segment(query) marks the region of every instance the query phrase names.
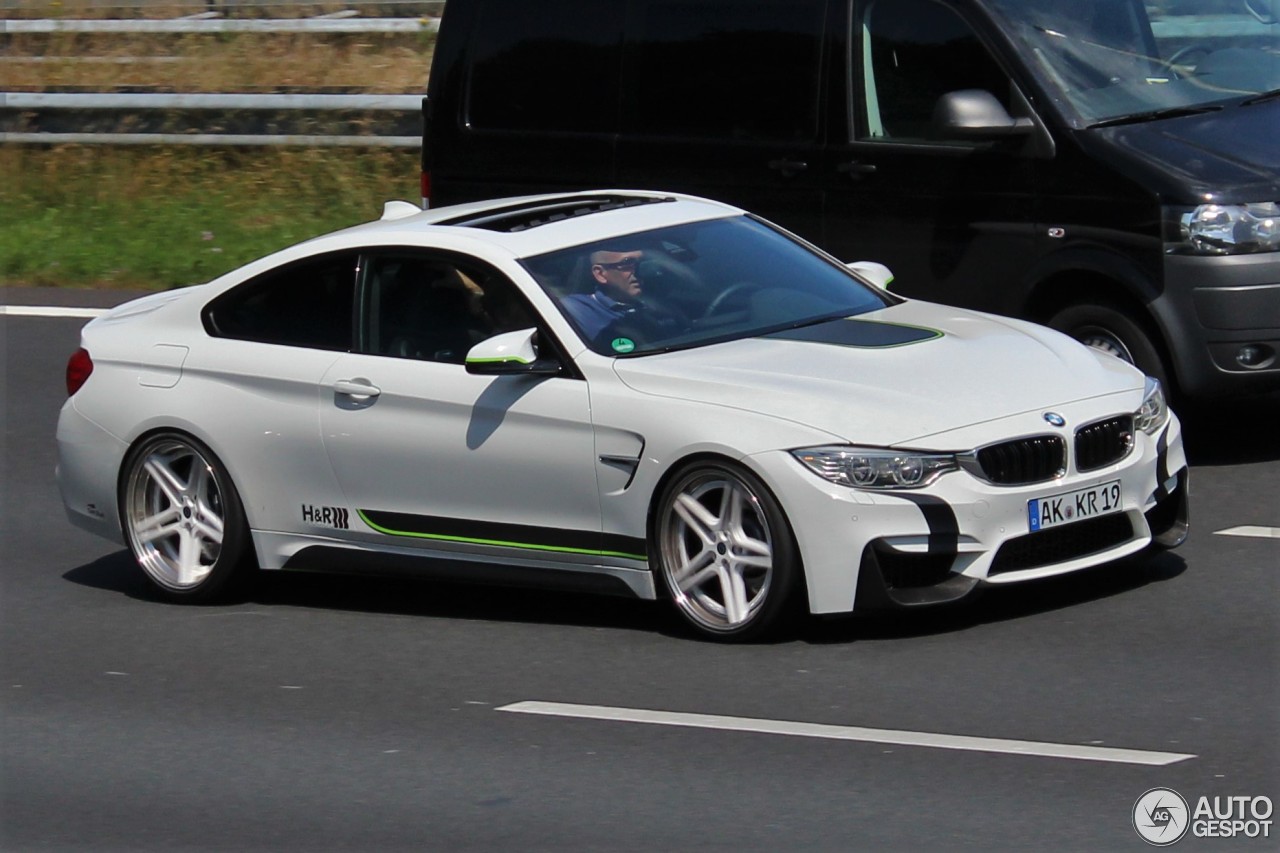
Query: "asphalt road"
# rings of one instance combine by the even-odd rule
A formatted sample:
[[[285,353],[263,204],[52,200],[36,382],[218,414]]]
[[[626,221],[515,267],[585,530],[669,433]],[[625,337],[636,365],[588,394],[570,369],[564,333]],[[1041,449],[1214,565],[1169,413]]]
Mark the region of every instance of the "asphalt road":
[[[991,593],[972,606],[890,619],[817,621],[777,644],[733,647],[688,640],[660,605],[616,599],[375,579],[267,574],[243,604],[187,608],[156,602],[122,549],[73,529],[64,519],[53,479],[54,425],[64,394],[62,372],[83,320],[0,316],[0,417],[3,429],[0,523],[0,849],[8,850],[761,850],[1148,849],[1131,824],[1135,801],[1150,788],[1169,787],[1195,807],[1199,797],[1280,797],[1280,538],[1215,534],[1237,526],[1280,527],[1280,401],[1216,409],[1194,422],[1193,535],[1185,547],[1156,559]],[[984,741],[975,749],[914,745],[499,711],[529,701],[687,713],[798,723],[1190,755],[1164,766],[1019,754]],[[1280,848],[1280,815],[1272,815],[1271,838],[1183,838],[1175,849],[1250,851]],[[9,293],[4,301],[39,304],[48,294]],[[104,297],[61,294],[67,303]]]

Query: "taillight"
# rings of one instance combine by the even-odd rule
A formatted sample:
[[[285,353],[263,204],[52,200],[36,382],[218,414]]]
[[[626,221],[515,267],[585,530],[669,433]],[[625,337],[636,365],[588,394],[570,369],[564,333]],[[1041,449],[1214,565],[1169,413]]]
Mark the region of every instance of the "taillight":
[[[68,396],[74,395],[85,383],[93,371],[93,363],[87,350],[81,347],[69,359],[66,370],[66,383]]]
[[[426,170],[422,170],[420,180],[420,186],[423,209],[429,209],[431,198],[431,173]]]

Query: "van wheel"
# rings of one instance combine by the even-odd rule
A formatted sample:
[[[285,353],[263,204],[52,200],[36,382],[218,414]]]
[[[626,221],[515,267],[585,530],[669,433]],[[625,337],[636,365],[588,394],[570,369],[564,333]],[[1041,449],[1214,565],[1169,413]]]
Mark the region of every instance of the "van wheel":
[[[782,508],[761,481],[748,471],[727,463],[703,462],[690,465],[673,478],[656,505],[653,550],[658,580],[687,624],[705,637],[725,641],[747,641],[777,630],[791,612],[792,600],[801,578],[798,550]]]
[[[1087,345],[1106,352],[1134,365],[1150,376],[1159,380],[1167,393],[1172,392],[1166,367],[1150,336],[1138,323],[1117,309],[1104,305],[1076,305],[1061,311],[1048,322],[1049,326],[1066,334]]]
[[[251,541],[241,502],[223,465],[205,445],[185,434],[171,432],[154,435],[132,449],[125,462],[120,487],[119,507],[124,537],[134,557],[158,592],[167,600],[203,604],[223,598],[247,574]]]

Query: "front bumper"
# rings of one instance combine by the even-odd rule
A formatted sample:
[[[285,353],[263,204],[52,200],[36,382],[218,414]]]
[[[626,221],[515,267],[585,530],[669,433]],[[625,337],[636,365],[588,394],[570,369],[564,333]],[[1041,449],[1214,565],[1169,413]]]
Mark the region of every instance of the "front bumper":
[[[1187,395],[1198,399],[1280,390],[1280,252],[1209,257],[1169,255],[1165,259],[1165,291],[1153,304],[1170,341],[1179,384]],[[1260,354],[1256,363],[1246,364],[1237,359],[1242,349],[1248,347]]]
[[[1176,547],[1186,537],[1188,477],[1179,421],[1174,416],[1155,437],[1137,433],[1132,451],[1120,461],[1097,470],[1079,473],[1069,452],[1067,474],[1057,479],[1026,486],[997,486],[963,470],[944,475],[927,488],[893,493],[860,491],[831,484],[808,471],[788,453],[768,453],[752,459],[778,491],[796,536],[804,566],[811,612],[834,614],[876,608],[921,606],[959,600],[980,585],[1016,583],[1089,568],[1139,552],[1149,547]],[[1032,533],[1027,502],[1119,480],[1122,496],[1119,510]]]

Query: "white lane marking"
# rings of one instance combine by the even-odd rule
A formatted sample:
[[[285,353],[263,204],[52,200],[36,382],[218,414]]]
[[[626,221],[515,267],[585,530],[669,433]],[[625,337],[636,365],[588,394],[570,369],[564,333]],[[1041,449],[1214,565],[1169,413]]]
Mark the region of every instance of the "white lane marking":
[[[494,710],[518,713],[771,734],[935,748],[1154,766],[1163,766],[1197,757],[1190,754],[967,736],[712,715],[537,701],[522,701],[500,707]]]
[[[105,313],[110,309],[48,306],[34,306],[0,305],[0,315],[36,317],[79,318],[95,318]]]
[[[1276,538],[1280,539],[1280,527],[1275,527],[1248,525],[1244,525],[1217,531],[1215,531],[1215,535],[1264,538]]]

